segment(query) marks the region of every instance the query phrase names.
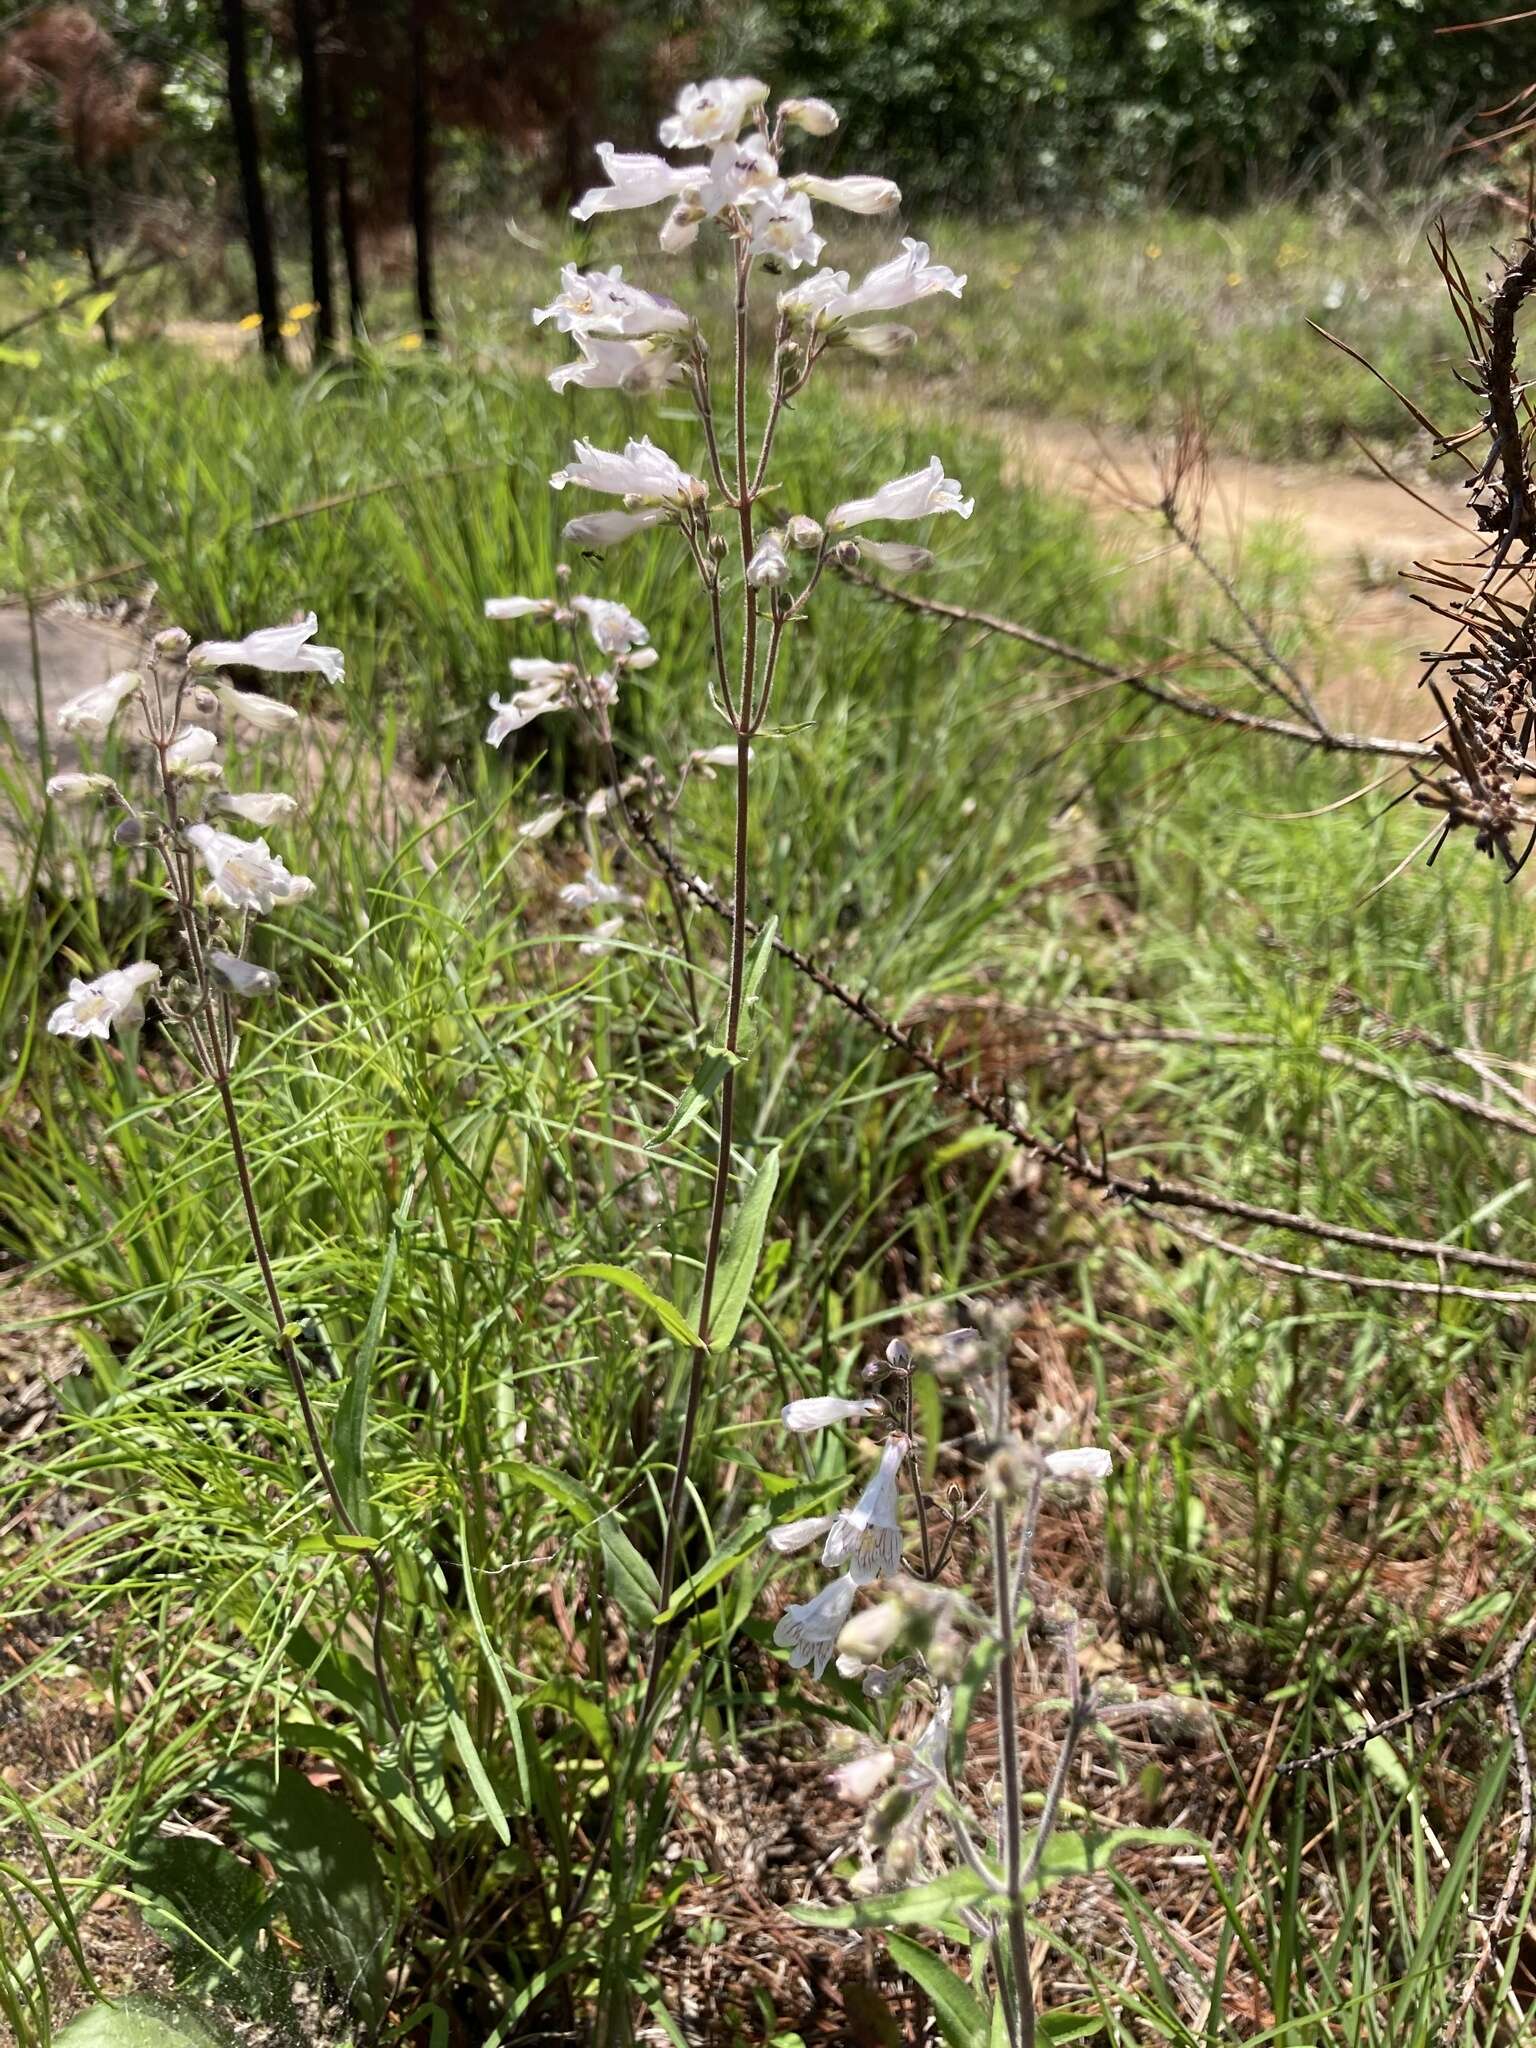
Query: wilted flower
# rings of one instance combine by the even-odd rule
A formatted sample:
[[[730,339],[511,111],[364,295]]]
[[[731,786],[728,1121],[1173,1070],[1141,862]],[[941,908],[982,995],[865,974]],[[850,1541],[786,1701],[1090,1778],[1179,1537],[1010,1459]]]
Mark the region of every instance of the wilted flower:
[[[167,747],[165,753],[165,764],[170,773],[177,774],[194,767],[210,763],[217,750],[218,743],[215,733],[205,728],[193,725],[181,728]]]
[[[836,344],[872,358],[882,360],[891,358],[915,346],[918,336],[913,328],[891,323],[875,323],[869,326],[838,327],[832,337]]]
[[[834,1518],[829,1514],[796,1520],[776,1525],[768,1531],[766,1540],[772,1549],[782,1555],[794,1554],[824,1535],[831,1526]]]
[[[567,522],[562,530],[562,539],[574,546],[599,549],[619,543],[654,527],[667,523],[670,514],[664,509],[656,508],[633,512],[607,512],[582,515]]]
[[[830,1568],[845,1564],[857,1584],[894,1576],[900,1570],[902,1543],[898,1514],[898,1484],[901,1465],[911,1447],[909,1439],[899,1434],[890,1438],[882,1451],[879,1468],[854,1508],[839,1513],[824,1547],[822,1563]]]
[[[775,587],[784,583],[789,578],[790,568],[780,533],[770,528],[764,535],[747,565],[746,580],[752,588]]]
[[[243,794],[222,793],[215,800],[217,809],[260,827],[270,827],[283,822],[295,814],[299,808],[297,800],[287,792],[251,792]]]
[[[208,963],[230,992],[241,998],[259,998],[275,993],[280,984],[277,974],[221,949],[210,948],[207,955]]]
[[[793,1433],[808,1433],[881,1412],[884,1404],[874,1399],[849,1399],[828,1396],[801,1399],[790,1402],[781,1411],[782,1427]]]
[[[91,981],[71,979],[68,998],[54,1009],[47,1022],[49,1033],[80,1038],[95,1036],[105,1041],[112,1029],[136,1027],[144,1021],[144,994],[160,977],[160,968],[151,962],[138,962],[123,968],[109,970]]]
[[[591,334],[609,338],[639,339],[662,334],[684,335],[692,327],[692,316],[671,299],[623,282],[621,267],[583,272],[572,263],[561,268],[561,291],[549,306],[533,310],[532,318],[536,325],[553,318],[559,331]]]
[[[54,800],[70,803],[78,803],[101,791],[111,789],[115,786],[111,777],[104,774],[71,772],[51,776],[46,785],[46,794]]]
[[[615,655],[628,653],[633,649],[644,646],[649,640],[648,630],[623,604],[616,601],[577,595],[571,599],[571,608],[585,618],[594,640],[603,653]]]
[[[862,215],[876,215],[894,210],[900,203],[901,195],[899,187],[889,179],[867,175],[854,175],[832,178],[802,173],[789,181],[792,190],[802,193],[811,199]]]
[[[676,101],[676,112],[662,121],[658,137],[668,149],[690,149],[736,139],[749,115],[766,101],[769,88],[761,81],[747,76],[733,79],[719,78],[683,86]]]
[[[585,221],[597,213],[645,207],[672,197],[689,182],[694,172],[673,166],[660,156],[643,153],[619,153],[610,141],[597,144],[596,153],[610,182],[608,186],[589,189],[571,210],[573,218]]]
[[[554,599],[519,596],[511,596],[502,598],[487,598],[484,602],[484,615],[487,620],[506,621],[528,617],[544,620],[553,618],[558,608]]]
[[[777,110],[779,118],[788,125],[797,126],[812,136],[823,137],[834,132],[840,124],[840,117],[835,109],[826,101],[816,97],[788,98],[781,102]]]
[[[344,675],[344,659],[341,649],[308,645],[319,627],[315,612],[311,612],[299,623],[259,630],[237,641],[208,641],[193,648],[188,658],[191,668],[204,668],[235,665],[247,666],[271,673],[319,673],[330,683],[340,682]]]
[[[870,520],[908,520],[951,511],[968,520],[974,508],[974,500],[960,497],[961,485],[944,474],[941,462],[935,455],[925,469],[885,484],[871,497],[849,501],[835,508],[826,523],[829,531],[841,531]]]
[[[774,1643],[790,1650],[790,1666],[797,1669],[810,1665],[819,1680],[832,1656],[838,1636],[848,1618],[857,1589],[854,1579],[847,1574],[826,1584],[810,1601],[790,1606],[776,1624]]]
[[[752,232],[749,247],[751,255],[776,259],[794,269],[805,263],[816,263],[825,245],[825,239],[814,231],[810,202],[802,193],[792,193],[782,186],[776,186],[753,206],[751,216]]]
[[[1112,1458],[1107,1450],[1090,1446],[1049,1452],[1044,1459],[1046,1474],[1053,1479],[1098,1481],[1106,1478],[1112,1469]]]
[[[229,908],[268,914],[276,903],[297,901],[294,890],[298,882],[307,885],[299,894],[308,894],[309,878],[291,876],[281,859],[271,853],[263,839],[248,840],[201,822],[188,827],[185,835],[208,874],[217,899]]]
[[[216,686],[219,699],[228,713],[261,731],[272,732],[284,730],[298,723],[300,715],[295,708],[281,701],[253,691],[242,691],[227,683],[221,683]]]
[[[574,442],[576,461],[550,478],[552,487],[560,490],[573,483],[595,490],[633,497],[659,505],[681,506],[701,500],[707,495],[704,484],[681,469],[675,461],[646,437],[628,442],[622,454],[607,452],[579,439]]]
[[[137,671],[125,671],[114,675],[105,682],[69,700],[58,709],[56,721],[60,731],[88,738],[103,738],[123,704],[142,687],[142,678]]]

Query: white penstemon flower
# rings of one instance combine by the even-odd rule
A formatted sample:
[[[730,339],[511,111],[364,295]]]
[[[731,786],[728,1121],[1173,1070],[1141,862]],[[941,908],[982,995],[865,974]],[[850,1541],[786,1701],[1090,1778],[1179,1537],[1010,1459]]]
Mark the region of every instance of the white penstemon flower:
[[[610,453],[577,438],[574,444],[576,460],[550,477],[551,486],[559,491],[571,484],[606,493],[635,498],[643,504],[681,508],[702,501],[706,494],[705,485],[685,472],[671,457],[645,437],[628,442],[622,453]]]
[[[650,637],[647,628],[623,605],[616,601],[577,595],[570,600],[571,608],[585,619],[593,639],[601,651],[609,655],[627,654],[647,644]]]
[[[692,149],[735,139],[748,117],[767,101],[769,86],[753,77],[721,78],[683,86],[678,96],[675,112],[661,123],[659,134],[663,145],[672,149]]]
[[[841,532],[871,520],[912,520],[943,513],[955,513],[966,520],[971,517],[975,500],[961,497],[961,484],[945,475],[939,457],[931,457],[926,468],[886,484],[870,497],[848,501],[836,507],[825,522],[829,533]]]
[[[894,1435],[886,1441],[877,1471],[855,1506],[838,1515],[824,1545],[822,1563],[829,1568],[844,1566],[857,1585],[897,1575],[901,1565],[902,1539],[898,1513],[900,1469],[912,1446],[906,1436]]]
[[[263,839],[249,840],[201,822],[187,828],[185,837],[208,876],[214,899],[224,907],[267,916],[276,905],[297,901],[312,888],[309,878],[290,874],[280,857],[273,855]]]
[[[143,680],[138,671],[125,671],[112,676],[105,682],[71,699],[61,706],[56,715],[57,726],[65,733],[85,738],[101,738],[105,736],[123,706],[141,690]]]
[[[109,970],[92,980],[71,979],[68,998],[53,1010],[46,1026],[51,1034],[83,1038],[94,1036],[106,1040],[111,1030],[138,1027],[145,1018],[144,998],[148,990],[161,979],[159,966],[149,962],[137,962],[123,968]]]
[[[790,1650],[789,1662],[792,1669],[811,1667],[816,1678],[820,1679],[836,1648],[837,1639],[850,1614],[858,1585],[852,1576],[847,1574],[830,1582],[807,1602],[790,1606],[775,1625],[774,1643]]]
[[[193,669],[233,666],[247,666],[270,673],[320,673],[327,682],[339,683],[344,677],[344,657],[338,648],[309,645],[318,629],[317,615],[310,611],[303,620],[291,625],[260,630],[237,641],[212,641],[193,646],[187,659]]]

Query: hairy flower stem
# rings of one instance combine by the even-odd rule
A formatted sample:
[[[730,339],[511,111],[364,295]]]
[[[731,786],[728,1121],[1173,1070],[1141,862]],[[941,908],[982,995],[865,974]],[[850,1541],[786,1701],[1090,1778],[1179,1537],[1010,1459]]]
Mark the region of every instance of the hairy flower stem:
[[[742,663],[734,717],[737,753],[731,940],[725,1047],[729,1060],[722,1085],[719,1134],[698,1313],[699,1342],[691,1357],[683,1420],[665,1518],[662,1558],[658,1576],[660,1614],[670,1605],[675,1582],[690,1465],[710,1355],[713,1297],[723,1239],[735,1124],[736,1070],[745,970],[750,809],[750,768],[757,653],[757,594],[750,586],[744,586]],[[737,504],[743,572],[753,552],[752,488],[748,476],[746,387],[749,255],[738,249],[735,312],[735,421]],[[667,1624],[658,1624],[653,1634],[646,1688],[638,1722],[643,1731],[656,1707],[670,1634]],[[729,701],[722,646],[716,639],[722,697]]]
[[[1002,1996],[1012,2048],[1035,2048],[1036,2020],[1023,1897],[1025,1880],[1016,1687],[1014,1596],[1011,1581],[1007,1500],[1001,1493],[992,1501],[991,1520],[996,1628],[999,1646],[996,1686],[1003,1803],[1001,1816],[1006,1894],[1004,1916],[1012,1979],[1011,1996]],[[1002,1970],[997,1971],[1001,1994],[1005,1983]]]

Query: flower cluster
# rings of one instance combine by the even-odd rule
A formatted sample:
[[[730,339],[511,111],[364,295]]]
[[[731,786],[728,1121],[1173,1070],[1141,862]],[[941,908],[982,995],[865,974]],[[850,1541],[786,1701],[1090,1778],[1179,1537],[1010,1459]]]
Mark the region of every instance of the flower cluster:
[[[108,802],[123,814],[114,832],[118,844],[153,848],[177,913],[186,969],[166,981],[154,962],[137,961],[70,984],[68,996],[51,1014],[47,1028],[57,1036],[101,1037],[142,1024],[151,992],[168,1019],[183,1026],[197,1062],[210,1076],[226,1070],[234,1047],[230,1002],[269,995],[278,987],[277,975],[245,958],[251,919],[299,902],[314,890],[310,878],[292,873],[264,839],[227,829],[216,817],[268,830],[294,816],[298,802],[284,791],[231,792],[225,788],[219,733],[205,722],[220,713],[262,735],[297,725],[298,710],[272,697],[238,688],[220,671],[233,666],[280,674],[313,673],[334,684],[345,674],[341,650],[313,644],[318,624],[313,612],[296,624],[257,631],[239,640],[192,643],[179,627],[154,635],[142,669],[124,672],[68,701],[56,714],[60,731],[78,740],[104,740],[131,705],[153,760],[152,794],[137,801],[109,774],[85,770],[61,772],[50,779],[46,793],[58,803]]]

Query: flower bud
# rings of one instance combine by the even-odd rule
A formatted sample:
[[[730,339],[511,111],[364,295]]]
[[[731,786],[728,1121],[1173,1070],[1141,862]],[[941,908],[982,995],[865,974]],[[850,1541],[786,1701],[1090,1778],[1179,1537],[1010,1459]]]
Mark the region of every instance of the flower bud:
[[[812,97],[785,99],[778,108],[779,119],[787,125],[794,126],[815,137],[824,137],[834,133],[840,124],[840,117],[836,109],[823,99]]]
[[[878,1663],[899,1638],[906,1626],[908,1617],[905,1602],[893,1596],[857,1613],[844,1626],[838,1638],[838,1652],[867,1664]]]
[[[847,570],[856,568],[859,561],[859,544],[851,540],[844,540],[837,543],[831,551],[831,558],[836,567]]]
[[[729,545],[723,535],[712,534],[708,544],[708,553],[710,558],[717,562],[724,560],[729,552]]]
[[[753,588],[775,588],[783,584],[789,577],[789,564],[780,538],[776,531],[770,530],[763,537],[747,565],[746,581]]]
[[[815,520],[806,515],[793,515],[784,530],[788,546],[798,551],[809,552],[820,550],[824,536],[822,526]]]
[[[190,635],[181,627],[172,627],[157,633],[153,638],[152,645],[156,653],[173,658],[183,656],[191,646]]]
[[[151,835],[144,821],[135,813],[119,821],[113,832],[114,843],[122,847],[132,848],[146,844]]]
[[[891,1339],[886,1348],[885,1356],[890,1367],[897,1372],[908,1372],[911,1366],[911,1353],[907,1344],[900,1337]]]
[[[219,710],[219,700],[215,693],[200,683],[191,691],[189,700],[192,709],[200,716],[211,716]]]

